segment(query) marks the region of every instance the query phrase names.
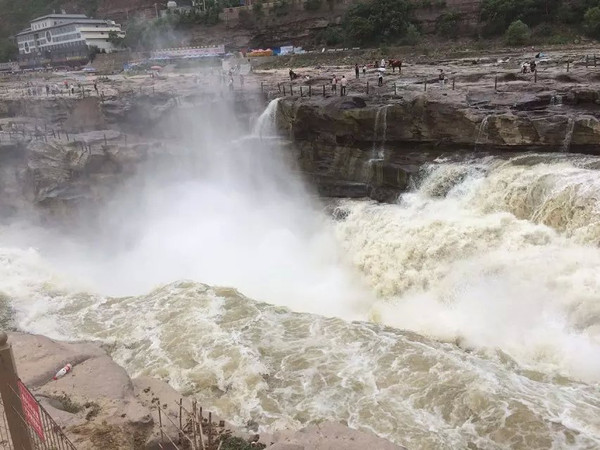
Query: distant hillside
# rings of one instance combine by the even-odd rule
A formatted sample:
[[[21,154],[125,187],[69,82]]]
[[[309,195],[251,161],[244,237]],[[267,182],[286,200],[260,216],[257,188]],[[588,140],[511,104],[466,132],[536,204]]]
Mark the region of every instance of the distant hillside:
[[[0,61],[15,56],[15,49],[7,38],[21,29],[34,17],[64,9],[70,13],[85,13],[101,18],[109,18],[125,25],[129,22],[134,39],[126,42],[129,46],[147,50],[149,42],[167,42],[156,37],[166,31],[178,37],[169,45],[198,45],[225,44],[230,48],[294,45],[310,48],[345,46],[376,47],[384,45],[415,45],[424,34],[437,35],[441,41],[462,38],[484,39],[502,37],[510,45],[547,44],[564,44],[577,42],[583,33],[595,38],[600,38],[600,0],[310,0],[252,0],[252,6],[217,8],[214,3],[237,5],[239,0],[206,0],[206,5],[212,8],[210,16],[200,13],[174,16],[168,20],[149,22],[156,18],[156,8],[164,8],[166,1],[146,0],[0,0]],[[143,26],[130,23],[135,16],[149,19]],[[510,25],[519,21],[509,33]]]

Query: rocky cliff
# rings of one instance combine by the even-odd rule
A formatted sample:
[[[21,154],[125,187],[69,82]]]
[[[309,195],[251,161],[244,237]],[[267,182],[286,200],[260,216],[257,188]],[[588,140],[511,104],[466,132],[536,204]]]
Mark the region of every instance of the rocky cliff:
[[[475,90],[465,93],[451,92],[431,94],[404,91],[401,95],[394,96],[374,102],[367,97],[285,98],[279,104],[278,127],[293,140],[300,166],[319,186],[323,195],[368,196],[382,200],[390,200],[407,187],[408,178],[425,162],[431,160],[443,153],[485,153],[537,151],[548,152],[571,152],[599,154],[600,124],[596,111],[600,100],[595,88],[575,87],[560,94],[545,91],[518,95]]]

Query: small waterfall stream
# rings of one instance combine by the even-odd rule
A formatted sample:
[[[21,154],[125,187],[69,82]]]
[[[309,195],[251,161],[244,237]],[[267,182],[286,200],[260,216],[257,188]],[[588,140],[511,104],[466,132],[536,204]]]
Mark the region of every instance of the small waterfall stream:
[[[370,163],[376,161],[383,160],[385,156],[385,146],[387,131],[387,113],[390,105],[384,105],[377,110],[375,118],[374,131],[374,140],[369,161]]]
[[[565,153],[569,153],[572,140],[572,138],[574,130],[575,122],[574,118],[571,115],[568,119],[568,121],[565,136],[563,141],[561,150]]]
[[[252,130],[252,135],[255,137],[263,137],[274,136],[276,133],[275,125],[276,121],[276,117],[278,109],[280,98],[276,98],[269,103],[267,107],[264,111],[258,118]]]
[[[489,121],[490,117],[493,117],[490,115],[486,115],[481,122],[479,126],[478,133],[475,143],[475,147],[474,150],[477,151],[478,149],[478,145],[485,143],[488,139],[488,135]],[[482,142],[482,138],[485,134],[485,138],[484,142]]]

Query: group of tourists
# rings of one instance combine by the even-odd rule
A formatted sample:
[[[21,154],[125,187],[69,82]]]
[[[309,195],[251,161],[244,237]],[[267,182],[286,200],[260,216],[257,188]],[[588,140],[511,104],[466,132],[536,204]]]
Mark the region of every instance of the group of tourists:
[[[347,93],[347,81],[348,81],[344,74],[339,81],[335,73],[332,77],[331,82],[331,89],[333,93],[337,93],[337,88],[338,82],[340,85],[340,95],[344,97]]]

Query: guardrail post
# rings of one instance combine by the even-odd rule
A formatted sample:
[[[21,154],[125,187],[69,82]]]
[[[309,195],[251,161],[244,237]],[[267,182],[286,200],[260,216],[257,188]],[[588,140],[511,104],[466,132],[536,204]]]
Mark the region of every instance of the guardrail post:
[[[18,379],[12,348],[8,341],[8,335],[4,332],[0,332],[0,392],[4,408],[6,419],[13,443],[13,448],[21,450],[33,450],[33,446],[28,432],[26,422],[24,424],[25,416],[19,394]]]

